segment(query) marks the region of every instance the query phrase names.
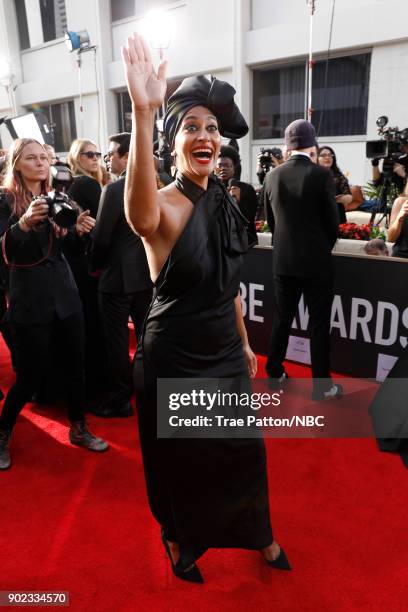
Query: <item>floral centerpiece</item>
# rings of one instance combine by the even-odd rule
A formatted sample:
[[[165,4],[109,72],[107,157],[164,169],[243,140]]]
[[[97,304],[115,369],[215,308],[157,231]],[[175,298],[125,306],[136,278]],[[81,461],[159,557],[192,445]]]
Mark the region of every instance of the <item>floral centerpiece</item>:
[[[266,221],[256,221],[255,224],[256,231],[259,233],[265,233],[270,232],[269,226],[268,225]]]
[[[367,241],[375,238],[379,238],[385,241],[386,239],[386,235],[385,230],[377,225],[368,225],[370,224],[359,225],[355,223],[345,223],[340,225],[339,226],[339,238],[355,240],[365,240]]]

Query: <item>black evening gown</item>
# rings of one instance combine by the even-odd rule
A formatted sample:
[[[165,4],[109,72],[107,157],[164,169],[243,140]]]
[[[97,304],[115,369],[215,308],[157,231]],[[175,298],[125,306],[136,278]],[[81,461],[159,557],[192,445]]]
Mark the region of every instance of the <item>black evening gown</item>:
[[[156,282],[155,296],[145,321],[143,334],[134,363],[134,377],[140,437],[149,502],[153,515],[162,527],[168,540],[180,542],[181,566],[186,567],[208,548],[241,548],[258,550],[270,545],[273,540],[269,512],[265,449],[263,439],[157,439],[156,394],[156,378],[224,378],[247,377],[247,368],[237,328],[234,299],[238,293],[243,254],[248,250],[246,221],[220,181],[210,175],[207,191],[179,174],[176,179],[176,186],[194,205],[191,217],[171,252]]]

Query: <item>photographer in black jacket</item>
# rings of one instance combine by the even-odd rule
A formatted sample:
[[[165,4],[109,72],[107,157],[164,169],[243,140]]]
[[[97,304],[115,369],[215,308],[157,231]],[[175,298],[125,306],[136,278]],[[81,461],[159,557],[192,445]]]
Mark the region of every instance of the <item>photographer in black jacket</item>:
[[[50,216],[50,206],[42,196],[48,192],[49,164],[46,151],[40,143],[32,139],[18,139],[13,143],[0,201],[0,227],[2,254],[9,271],[9,319],[12,325],[17,363],[17,378],[7,395],[0,418],[0,469],[7,469],[11,464],[8,443],[18,415],[24,406],[30,399],[38,383],[44,377],[52,336],[57,328],[63,336],[64,349],[69,365],[66,369],[68,408],[68,417],[71,425],[69,435],[71,443],[99,452],[108,449],[106,442],[92,435],[87,429],[84,417],[84,329],[82,307],[77,288],[71,271],[62,253],[62,243],[69,231],[58,226]],[[74,232],[80,236],[90,232],[94,223],[87,210],[77,217],[75,228],[69,237],[75,240]]]

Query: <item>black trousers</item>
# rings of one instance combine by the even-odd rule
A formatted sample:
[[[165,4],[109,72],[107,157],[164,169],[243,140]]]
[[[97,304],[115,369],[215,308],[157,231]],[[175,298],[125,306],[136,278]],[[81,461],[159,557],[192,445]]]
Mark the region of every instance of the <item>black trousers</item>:
[[[129,357],[129,332],[128,325],[129,317],[132,319],[137,337],[141,335],[144,320],[152,298],[152,289],[129,294],[115,294],[99,292],[99,306],[104,334],[108,368],[109,390],[103,403],[105,405],[112,405],[112,408],[119,407],[128,402],[131,396],[133,387]]]
[[[13,342],[10,326],[7,320],[7,304],[6,297],[4,289],[0,289],[0,331],[7,346],[10,352],[12,360],[13,369],[16,368],[15,364],[15,360]]]
[[[10,389],[6,397],[0,419],[0,428],[8,431],[12,430],[19,414],[37,389],[39,381],[43,380],[47,372],[48,357],[51,349],[53,336],[56,331],[63,342],[62,350],[66,359],[66,393],[68,404],[68,417],[71,422],[83,420],[84,416],[85,383],[84,368],[84,325],[82,313],[76,313],[64,319],[55,318],[53,322],[39,325],[13,324],[13,335],[17,364],[17,375],[15,383]]]
[[[283,364],[286,354],[292,323],[295,316],[300,298],[303,292],[305,302],[309,312],[310,341],[312,374],[314,379],[326,379],[331,385],[330,366],[330,327],[331,309],[333,297],[332,275],[322,278],[308,278],[274,275],[274,290],[275,304],[266,370],[270,377],[280,377],[284,370]],[[328,385],[322,382],[323,387]]]

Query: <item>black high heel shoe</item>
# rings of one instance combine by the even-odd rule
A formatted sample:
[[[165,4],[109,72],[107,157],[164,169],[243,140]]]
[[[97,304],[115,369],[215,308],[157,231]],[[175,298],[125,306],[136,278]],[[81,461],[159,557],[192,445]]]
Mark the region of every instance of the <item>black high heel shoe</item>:
[[[290,570],[292,569],[290,565],[287,557],[285,552],[282,547],[281,549],[280,547],[280,553],[278,557],[274,560],[267,560],[264,556],[266,563],[267,561],[268,565],[276,569],[285,570]]]
[[[189,582],[203,584],[204,580],[197,565],[195,563],[189,570],[183,570],[177,566],[178,562],[174,563],[170,550],[169,544],[165,537],[164,531],[162,528],[161,533],[161,538],[168,557],[170,561],[173,573],[178,578]]]

